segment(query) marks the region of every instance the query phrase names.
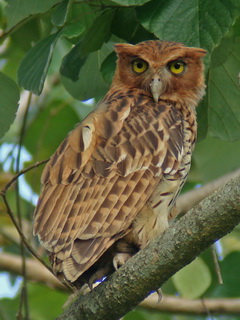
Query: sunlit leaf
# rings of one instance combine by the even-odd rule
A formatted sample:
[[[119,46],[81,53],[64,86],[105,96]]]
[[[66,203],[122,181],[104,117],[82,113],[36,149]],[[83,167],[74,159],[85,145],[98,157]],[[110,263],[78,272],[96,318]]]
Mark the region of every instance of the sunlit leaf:
[[[59,33],[55,33],[45,38],[40,41],[31,49],[28,52],[22,61],[19,68],[18,73],[18,79],[19,85],[28,90],[38,95],[42,92],[43,87],[44,83],[52,57],[54,47],[58,38],[60,34]]]
[[[20,94],[19,89],[16,83],[11,79],[4,74],[0,72],[0,90],[1,94],[0,113],[0,138],[8,131],[15,118],[16,113],[18,106],[18,102],[20,98]]]
[[[211,275],[209,270],[207,266],[201,258],[197,258],[190,264],[185,267],[174,275],[172,279],[176,287],[179,292],[183,297],[193,299],[201,296],[207,289],[211,283]]]

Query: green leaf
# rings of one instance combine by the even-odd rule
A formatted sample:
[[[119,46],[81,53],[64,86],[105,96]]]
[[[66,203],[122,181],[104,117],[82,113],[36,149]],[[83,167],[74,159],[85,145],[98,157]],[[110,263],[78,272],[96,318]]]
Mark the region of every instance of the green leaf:
[[[220,263],[220,267],[221,273],[223,280],[224,285],[219,285],[213,293],[213,296],[218,297],[239,297],[240,295],[240,280],[239,273],[240,257],[240,253],[238,252],[232,252],[221,262]]]
[[[205,183],[205,182],[210,181],[219,177],[238,168],[239,168],[240,148],[240,141],[232,142],[224,141],[211,137],[207,137],[206,139],[198,143],[197,144],[193,154],[193,159],[199,175],[200,180]]]
[[[16,83],[11,79],[4,74],[0,72],[0,90],[1,94],[0,113],[0,138],[2,138],[4,134],[8,131],[15,118],[16,113],[18,106],[18,102],[20,98],[20,94],[19,89]]]
[[[59,291],[37,283],[28,283],[28,293],[29,307],[32,320],[55,320],[58,315],[62,313],[62,306],[66,301],[69,295],[67,292]]]
[[[106,45],[104,43],[102,49],[90,54],[89,55],[84,65],[81,69],[78,75],[79,80],[75,82],[67,78],[62,76],[62,81],[65,88],[75,99],[81,100],[85,100],[89,99],[93,97],[100,97],[104,95],[107,91],[108,87],[104,81],[100,72],[101,65],[103,61],[106,57],[112,50],[112,44]]]
[[[82,35],[85,30],[85,25],[81,22],[77,22],[73,23],[69,22],[71,23],[66,24],[64,28],[62,29],[61,34],[63,36],[69,39],[72,39],[80,36],[81,35]]]
[[[140,6],[152,0],[112,0],[112,2],[116,3],[123,6]]]
[[[82,40],[76,44],[63,59],[62,65],[61,66],[60,71],[63,76],[68,78],[75,82],[79,79],[79,73],[81,69],[84,65],[87,59],[88,55],[83,52],[83,49]]]
[[[71,8],[71,1],[67,0],[64,0],[58,4],[55,8],[52,14],[51,20],[54,25],[58,27],[61,27],[66,23],[70,8]]]
[[[52,57],[54,47],[58,38],[60,34],[59,33],[55,33],[43,39],[37,43],[34,47],[29,50],[24,58],[21,63],[18,72],[18,81],[19,85],[32,92],[38,95],[41,94],[43,87],[44,83]]]
[[[177,1],[173,0],[154,0],[137,9],[138,17],[145,28],[156,35],[160,39],[171,41],[178,41],[190,46],[201,46],[208,49],[210,53],[220,42],[222,38],[229,30],[239,16],[240,4],[239,0],[225,0],[221,1],[217,0],[208,1],[202,0],[197,0],[189,1],[181,0]]]
[[[116,66],[117,57],[115,52],[112,52],[106,57],[102,63],[101,68],[100,70],[103,78],[108,85],[112,84],[111,83],[115,72]]]
[[[45,12],[49,10],[52,6],[59,2],[59,0],[40,0],[42,1],[36,0],[6,0],[8,4],[6,8],[6,12],[8,23],[7,31],[10,29],[15,25],[21,21],[25,19],[31,15]]]
[[[210,69],[209,83],[208,87],[209,99],[209,130],[212,135],[223,140],[240,140],[240,110],[239,112],[240,90],[238,80],[238,74],[240,70],[240,58],[239,54],[240,50],[240,45],[239,38],[237,37],[231,49],[227,59],[222,65]]]
[[[122,39],[124,39],[129,42],[131,38],[134,33],[139,22],[137,19],[135,9],[131,7],[129,8],[119,8],[115,15],[115,17],[112,23],[111,30],[115,35]]]
[[[190,1],[182,0],[177,1],[173,0],[154,0],[137,9],[138,17],[140,21],[146,29],[153,33],[160,39],[171,41],[175,41],[182,42],[189,45],[195,46],[199,46],[199,27],[197,23],[198,19],[198,5],[199,1],[197,0]]]
[[[118,9],[112,22],[111,29],[112,33],[121,39],[124,39],[126,41],[133,44],[136,43],[146,40],[156,39],[156,37],[151,33],[145,29],[139,21],[136,15],[136,11],[134,7],[124,7]],[[119,41],[122,42],[121,40]]]
[[[84,38],[80,40],[80,42],[64,57],[62,65],[60,70],[62,75],[74,81],[77,81],[80,70],[85,62],[88,54],[95,51],[99,50],[104,42],[109,38],[110,34],[110,27],[112,20],[114,16],[115,10],[110,9],[110,10],[107,9],[95,19],[93,24],[88,30]]]
[[[29,50],[32,46],[32,43],[34,43],[38,42],[41,37],[40,34],[41,34],[40,25],[39,27],[40,22],[38,18],[34,19],[33,19],[27,23],[26,23],[20,28],[19,28],[12,34],[11,39],[13,41],[12,45],[14,49],[15,50],[17,46],[22,49],[24,53]]]
[[[239,0],[212,0],[210,1],[200,0],[199,5],[199,9],[198,13],[199,17],[199,41],[200,45],[207,49],[210,53],[216,47],[218,46],[224,36],[227,34],[238,18],[240,14],[240,4]]]
[[[70,104],[67,100],[63,101],[55,98],[55,100],[47,102],[47,108],[40,109],[34,120],[29,126],[27,135],[25,137],[25,146],[31,154],[35,154],[38,159],[46,159],[53,154],[63,139],[67,136],[68,132],[74,128],[75,124],[79,122],[80,120],[76,112],[71,108]]]
[[[173,279],[174,284],[181,295],[186,298],[193,299],[201,296],[207,289],[211,283],[211,275],[209,270],[207,266],[201,258],[197,258],[190,264],[185,267],[174,275],[172,279]]]

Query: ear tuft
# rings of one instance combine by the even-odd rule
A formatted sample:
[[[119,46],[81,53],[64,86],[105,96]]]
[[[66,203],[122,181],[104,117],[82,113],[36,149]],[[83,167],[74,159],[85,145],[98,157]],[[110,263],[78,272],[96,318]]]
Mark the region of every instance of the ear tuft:
[[[190,47],[189,49],[191,52],[192,53],[198,58],[203,57],[207,54],[207,51],[204,49],[200,48]]]
[[[133,53],[131,52],[135,50],[135,46],[130,44],[124,43],[120,44],[122,43],[118,44],[115,44],[114,47],[115,52],[119,55],[123,53],[125,54],[128,53]]]

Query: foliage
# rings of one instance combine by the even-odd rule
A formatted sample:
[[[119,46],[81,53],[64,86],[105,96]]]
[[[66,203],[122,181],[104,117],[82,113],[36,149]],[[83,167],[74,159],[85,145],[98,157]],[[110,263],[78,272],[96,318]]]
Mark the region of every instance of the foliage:
[[[136,43],[148,39],[162,39],[181,42],[190,46],[199,46],[208,50],[206,61],[206,96],[198,108],[199,140],[193,158],[193,164],[187,188],[207,182],[239,167],[240,145],[240,113],[239,109],[240,93],[238,79],[240,68],[240,0],[195,0],[191,1],[175,0],[104,0],[100,1],[48,0],[7,0],[0,2],[0,90],[1,94],[0,115],[0,135],[1,139],[0,160],[0,185],[2,190],[6,182],[6,169],[11,178],[16,168],[17,151],[20,146],[23,153],[30,155],[28,161],[17,161],[25,167],[49,157],[69,131],[92,110],[94,102],[99,100],[106,92],[114,72],[116,57],[113,51],[113,43],[122,42]],[[223,253],[221,264],[225,285],[219,287],[210,252],[206,252],[187,269],[176,274],[163,288],[165,294],[181,294],[186,297],[240,297],[240,287],[238,269],[239,261],[239,228],[221,241]],[[61,306],[68,295],[35,283],[29,283],[29,304],[31,319],[54,319],[61,311]],[[0,202],[0,245],[3,251],[19,254],[19,242],[4,205]],[[21,204],[20,210],[15,204],[15,190],[10,190],[7,195],[14,214],[19,211],[23,220],[29,225],[32,218],[33,206],[31,196],[26,199],[26,193],[20,186]],[[20,291],[17,298],[0,300],[0,317],[5,313],[4,319],[13,318],[19,307]],[[141,319],[174,319],[171,315],[161,314],[140,309],[129,313],[124,319],[128,320]],[[37,168],[25,174],[25,181],[34,193],[39,193],[41,168]],[[196,279],[195,287],[191,285],[188,277]],[[37,246],[29,231],[27,237]],[[23,89],[28,90],[36,95],[29,96]],[[18,108],[19,91],[21,90],[21,102]],[[86,103],[82,102],[92,98],[91,102]],[[18,113],[14,122],[14,115],[18,109]],[[232,316],[224,319],[234,319]],[[174,317],[180,320],[180,316]]]

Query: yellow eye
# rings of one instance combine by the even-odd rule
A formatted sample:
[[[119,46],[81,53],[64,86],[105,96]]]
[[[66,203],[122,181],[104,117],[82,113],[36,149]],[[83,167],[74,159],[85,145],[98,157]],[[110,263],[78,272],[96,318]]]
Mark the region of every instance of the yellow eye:
[[[142,73],[147,70],[148,66],[148,63],[145,61],[141,59],[137,59],[132,62],[132,67],[133,71],[139,74]]]
[[[168,64],[168,67],[171,72],[172,73],[178,75],[182,74],[185,70],[186,66],[184,62],[177,60],[175,61],[173,61]]]

